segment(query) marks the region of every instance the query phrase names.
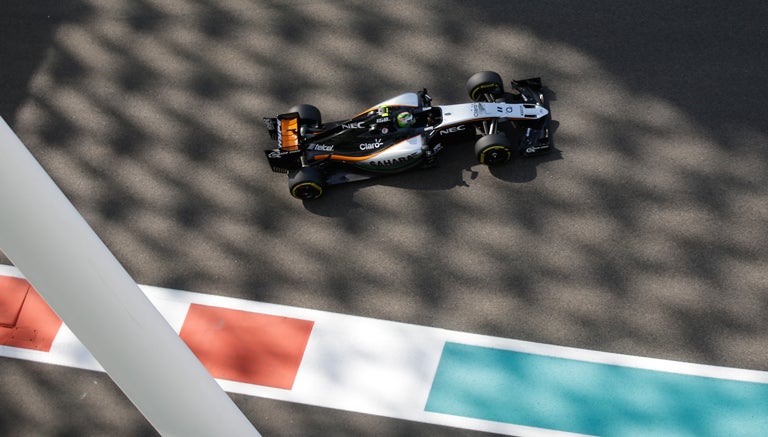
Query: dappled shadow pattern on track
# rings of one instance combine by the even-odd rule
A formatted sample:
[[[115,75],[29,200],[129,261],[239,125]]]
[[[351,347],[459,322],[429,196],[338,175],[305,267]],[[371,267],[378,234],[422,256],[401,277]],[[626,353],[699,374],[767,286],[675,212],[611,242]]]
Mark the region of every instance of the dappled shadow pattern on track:
[[[14,80],[23,90],[2,114],[138,282],[555,344],[697,362],[767,370],[768,274],[768,132],[757,121],[766,120],[764,62],[752,55],[765,41],[765,6],[742,4],[721,17],[719,8],[703,8],[697,20],[661,2],[647,2],[627,10],[607,2],[594,3],[585,11],[562,12],[554,5],[527,11],[499,1],[482,8],[458,2],[399,2],[373,10],[363,2],[172,2],[146,0],[136,3],[87,1],[53,25],[32,27],[43,34],[33,48],[40,63],[20,67]],[[343,118],[392,95],[427,87],[437,104],[466,101],[463,84],[471,72],[496,69],[507,79],[541,75],[553,93],[552,110],[557,123],[557,156],[516,162],[492,172],[474,162],[470,144],[445,151],[439,168],[333,188],[319,201],[303,204],[289,197],[285,178],[270,171],[261,150],[272,146],[260,120],[302,102],[318,105],[327,119]],[[726,88],[733,73],[747,85]]]

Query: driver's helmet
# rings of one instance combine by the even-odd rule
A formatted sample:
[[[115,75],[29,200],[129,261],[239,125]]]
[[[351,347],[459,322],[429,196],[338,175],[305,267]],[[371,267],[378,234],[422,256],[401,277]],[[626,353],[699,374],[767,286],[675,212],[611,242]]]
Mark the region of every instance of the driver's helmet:
[[[398,127],[403,128],[409,127],[413,125],[414,121],[414,115],[410,112],[406,111],[398,114],[396,118],[396,122]]]

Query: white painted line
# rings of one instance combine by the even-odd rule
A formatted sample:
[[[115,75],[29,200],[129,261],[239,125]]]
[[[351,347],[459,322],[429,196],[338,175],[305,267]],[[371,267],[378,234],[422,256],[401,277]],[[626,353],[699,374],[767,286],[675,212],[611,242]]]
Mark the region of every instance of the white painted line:
[[[389,331],[402,333],[399,340],[416,344],[426,337],[441,343],[451,342],[582,361],[673,373],[749,382],[768,383],[768,372],[748,369],[717,366],[590,350],[462,332],[342,314],[310,309],[251,301],[227,297],[153,287],[141,286],[147,293],[151,301],[153,293],[161,293],[171,300],[258,312],[316,321],[315,331],[321,323],[335,326],[323,328],[339,333],[355,329],[371,329],[376,325],[381,332]],[[335,337],[336,342],[344,337]],[[415,330],[410,332],[409,327]]]
[[[149,286],[140,287],[176,331],[180,331],[191,303],[314,321],[314,325],[292,389],[288,390],[224,380],[216,380],[226,391],[255,396],[363,413],[510,435],[572,436],[576,434],[475,419],[430,412],[424,410],[445,342],[450,342],[576,360],[666,372],[768,384],[768,372],[705,365],[601,352],[508,339],[315,310]],[[97,370],[87,353],[63,326],[49,354],[0,347],[1,355]],[[0,275],[21,276],[16,268],[0,265]]]

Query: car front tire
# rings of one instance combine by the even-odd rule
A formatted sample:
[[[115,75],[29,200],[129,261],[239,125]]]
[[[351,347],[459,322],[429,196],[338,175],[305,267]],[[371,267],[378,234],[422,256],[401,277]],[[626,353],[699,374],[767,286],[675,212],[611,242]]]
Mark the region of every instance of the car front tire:
[[[491,71],[485,71],[476,73],[469,78],[466,84],[467,91],[471,100],[478,102],[482,102],[487,101],[492,102],[498,99],[502,99],[504,95],[504,90],[502,78],[498,73]],[[489,93],[493,98],[489,100],[487,97]]]
[[[495,166],[503,164],[509,161],[512,156],[512,150],[509,138],[503,132],[484,136],[477,140],[475,147],[475,153],[479,163],[488,166]]]

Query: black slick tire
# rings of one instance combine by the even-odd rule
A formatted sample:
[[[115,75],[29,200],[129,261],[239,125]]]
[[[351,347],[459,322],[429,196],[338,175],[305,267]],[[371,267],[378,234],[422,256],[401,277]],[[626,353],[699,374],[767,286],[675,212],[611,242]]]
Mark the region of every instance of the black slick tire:
[[[292,196],[297,199],[302,200],[312,200],[321,197],[324,191],[324,183],[322,175],[318,168],[314,167],[303,167],[295,171],[289,172],[289,189]]]
[[[293,107],[289,109],[289,113],[295,112],[299,114],[300,126],[306,126],[310,127],[319,128],[322,122],[320,110],[316,107],[312,105],[306,104],[300,104]]]
[[[509,161],[512,156],[512,150],[509,138],[503,133],[497,133],[484,136],[477,140],[475,147],[475,152],[478,162],[489,167],[503,164]]]
[[[504,98],[504,90],[502,78],[498,73],[491,71],[483,71],[474,74],[467,81],[466,86],[470,99],[477,102],[488,101],[492,102],[498,99]],[[486,97],[489,93],[493,98],[489,100]]]

